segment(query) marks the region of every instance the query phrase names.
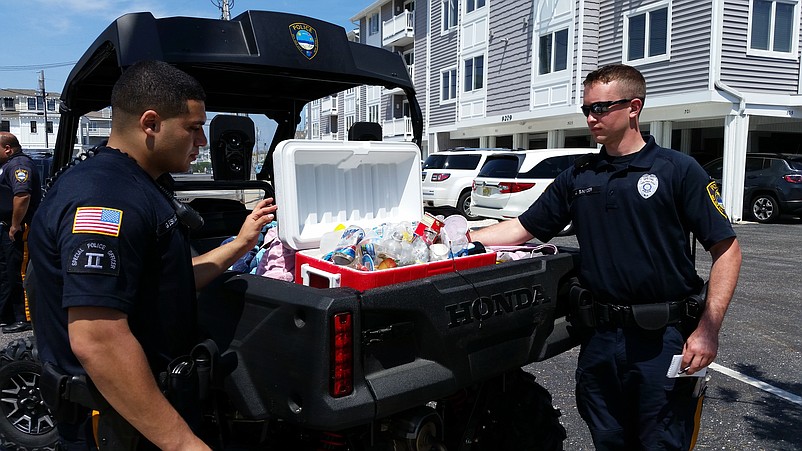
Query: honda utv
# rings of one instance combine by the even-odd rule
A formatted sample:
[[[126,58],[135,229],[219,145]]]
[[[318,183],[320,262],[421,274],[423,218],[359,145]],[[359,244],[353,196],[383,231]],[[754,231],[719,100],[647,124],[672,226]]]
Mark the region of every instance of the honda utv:
[[[384,49],[349,41],[343,28],[314,18],[275,12],[247,11],[229,21],[186,17],[155,18],[149,13],[126,14],[110,24],[81,57],[67,79],[60,100],[60,120],[51,176],[85,158],[86,145],[78,139],[82,115],[108,107],[113,85],[124,70],[141,59],[163,60],[194,76],[206,89],[209,117],[209,149],[213,175],[175,175],[174,191],[200,213],[205,224],[190,233],[194,250],[202,254],[236,233],[253,204],[230,193],[276,198],[279,235],[283,243],[297,252],[294,281],[230,271],[198,294],[200,341],[214,344],[211,369],[198,390],[203,402],[203,436],[214,449],[413,450],[560,450],[565,436],[549,394],[521,367],[559,354],[574,345],[565,317],[568,309],[566,294],[574,278],[575,254],[571,248],[497,264],[494,257],[468,266],[455,259],[422,265],[422,272],[379,271],[369,283],[360,274],[350,278],[317,266],[314,252],[324,231],[364,219],[421,220],[420,166],[423,120],[416,92],[402,57]],[[0,436],[5,449],[35,450],[56,449],[55,419],[40,398],[35,336],[12,342],[0,355]],[[307,105],[319,99],[366,86],[405,94],[411,117],[411,139],[405,142],[384,139],[381,124],[356,122],[341,140],[295,139]],[[253,117],[265,118],[276,124],[272,140],[255,132]],[[35,315],[35,273],[28,287]],[[251,171],[254,153],[259,170]]]

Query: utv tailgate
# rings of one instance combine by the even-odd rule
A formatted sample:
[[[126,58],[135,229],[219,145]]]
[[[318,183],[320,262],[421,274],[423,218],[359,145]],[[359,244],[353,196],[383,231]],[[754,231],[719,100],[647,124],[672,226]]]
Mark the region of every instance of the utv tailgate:
[[[457,390],[513,368],[538,360],[553,329],[560,283],[570,278],[573,267],[571,254],[560,254],[461,271],[359,292],[349,288],[320,289],[249,275],[233,276],[216,288],[204,290],[201,301],[201,322],[224,351],[219,367],[231,372],[225,387],[237,409],[247,418],[280,418],[318,430],[340,430],[369,422],[451,394]],[[335,398],[330,393],[333,314],[349,311],[353,316],[353,393]]]

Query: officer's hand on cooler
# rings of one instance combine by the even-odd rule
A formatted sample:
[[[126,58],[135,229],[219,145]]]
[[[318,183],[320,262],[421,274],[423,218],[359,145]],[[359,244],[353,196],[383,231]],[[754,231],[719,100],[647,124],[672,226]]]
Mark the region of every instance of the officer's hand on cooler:
[[[274,213],[277,209],[273,198],[268,198],[259,202],[244,222],[236,238],[245,240],[247,244],[247,249],[256,246],[260,233],[264,226],[273,221],[275,217]]]

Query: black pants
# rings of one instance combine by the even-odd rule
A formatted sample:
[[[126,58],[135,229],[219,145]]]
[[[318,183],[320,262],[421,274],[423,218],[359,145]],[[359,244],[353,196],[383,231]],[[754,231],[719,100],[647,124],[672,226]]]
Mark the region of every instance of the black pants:
[[[701,404],[691,395],[698,378],[669,379],[666,375],[673,355],[682,353],[685,338],[676,326],[669,326],[662,331],[646,331],[635,328],[597,328],[582,341],[576,376],[576,394],[578,411],[589,427],[596,450],[613,451],[678,451],[690,449],[696,429],[696,413]]]
[[[81,408],[81,412],[78,421],[74,423],[64,422],[62,421],[57,423],[57,427],[59,434],[59,451],[98,451],[95,436],[96,432],[93,425],[92,410]],[[133,448],[139,451],[158,451],[158,448],[146,439],[140,437],[137,444]],[[101,444],[100,451],[106,449],[110,451],[116,451],[114,446],[105,446]]]
[[[9,323],[27,321],[25,309],[25,294],[23,286],[23,263],[26,253],[27,230],[18,232],[13,242],[8,235],[8,223],[0,223],[0,247],[2,251],[0,255],[0,321]]]

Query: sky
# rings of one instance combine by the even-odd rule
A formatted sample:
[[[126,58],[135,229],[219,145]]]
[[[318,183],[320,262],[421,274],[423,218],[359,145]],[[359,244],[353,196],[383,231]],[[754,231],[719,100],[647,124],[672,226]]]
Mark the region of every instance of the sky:
[[[61,92],[69,72],[86,49],[111,22],[125,13],[149,11],[156,17],[182,16],[220,18],[221,12],[217,5],[223,0],[0,0],[0,16],[3,20],[4,31],[0,35],[0,89],[39,89],[40,71],[44,71],[45,88],[49,92]],[[355,28],[349,19],[374,2],[374,0],[233,0],[231,11],[232,18],[247,10],[270,10],[300,14],[328,21],[342,26],[347,30]]]

